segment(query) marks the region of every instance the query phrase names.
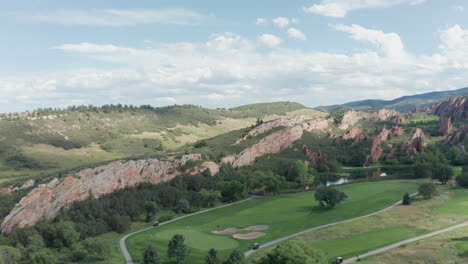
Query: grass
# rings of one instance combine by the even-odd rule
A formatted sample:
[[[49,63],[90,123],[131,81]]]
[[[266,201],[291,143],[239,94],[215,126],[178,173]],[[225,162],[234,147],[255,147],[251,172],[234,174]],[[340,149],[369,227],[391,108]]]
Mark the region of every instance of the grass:
[[[439,188],[439,195],[429,200],[423,200],[419,197],[409,206],[398,206],[390,210],[374,216],[315,231],[296,238],[304,241],[314,247],[319,248],[327,252],[328,257],[332,260],[339,256],[346,258],[357,255],[400,241],[434,231],[466,221],[466,215],[468,211],[468,196],[463,192],[467,190],[453,189],[445,189]],[[368,263],[433,263],[431,262],[410,262],[405,260],[404,256],[400,256],[399,260],[395,260],[386,262],[365,262]],[[259,259],[275,247],[270,247],[257,252],[252,256],[254,260]],[[463,247],[465,241],[461,241],[459,247]],[[448,262],[433,262],[436,263],[450,263]]]
[[[351,184],[338,187],[350,197],[332,210],[319,207],[313,196],[313,192],[258,198],[247,202],[191,217],[132,236],[127,241],[127,246],[136,263],[141,263],[141,254],[148,244],[153,244],[164,257],[166,255],[167,241],[175,234],[185,232],[187,241],[190,245],[194,245],[190,259],[190,263],[202,263],[207,251],[211,248],[220,249],[221,255],[226,256],[235,248],[243,251],[248,249],[254,242],[263,243],[316,226],[364,215],[377,211],[390,205],[400,198],[405,192],[414,192],[417,188],[416,184],[401,182],[381,182],[377,183],[371,183]],[[236,240],[229,235],[213,235],[210,231],[221,230],[232,227],[244,227],[253,225],[269,225],[270,229],[263,231],[268,234],[254,240]]]

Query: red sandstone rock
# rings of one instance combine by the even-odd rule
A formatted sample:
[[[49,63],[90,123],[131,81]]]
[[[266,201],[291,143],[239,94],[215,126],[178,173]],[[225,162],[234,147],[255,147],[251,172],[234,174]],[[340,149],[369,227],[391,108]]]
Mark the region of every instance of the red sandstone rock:
[[[441,116],[439,120],[439,127],[438,131],[443,135],[448,135],[452,129],[453,127],[451,119],[451,117],[449,117],[444,114],[444,115]]]
[[[166,161],[154,159],[132,161],[116,161],[104,166],[91,169],[85,169],[75,174],[69,175],[62,179],[55,178],[47,184],[42,184],[33,189],[27,196],[23,197],[20,201],[6,217],[1,225],[2,233],[9,233],[15,228],[20,228],[33,225],[39,221],[45,219],[53,219],[61,209],[68,206],[73,202],[84,200],[90,197],[95,198],[129,186],[134,186],[142,182],[158,183],[170,180],[180,173],[177,169],[190,160],[200,160],[202,155],[196,154],[182,156],[180,160],[175,159]]]
[[[255,162],[256,158],[269,154],[277,153],[286,148],[290,146],[294,142],[302,137],[303,133],[303,129],[300,125],[295,127],[286,129],[279,131],[267,136],[259,141],[259,142],[244,150],[240,154],[236,155],[231,155],[223,158],[221,163],[230,163],[234,167],[241,167],[249,165]]]
[[[342,138],[346,140],[349,139],[354,139],[358,136],[362,134],[364,132],[359,128],[355,127],[351,129],[351,130],[344,134]]]
[[[358,121],[363,119],[369,121],[373,122],[380,121],[391,120],[392,122],[401,123],[403,121],[399,113],[394,110],[382,109],[377,112],[352,111],[346,112],[339,127],[339,128],[343,130],[347,129],[351,126],[354,126]]]

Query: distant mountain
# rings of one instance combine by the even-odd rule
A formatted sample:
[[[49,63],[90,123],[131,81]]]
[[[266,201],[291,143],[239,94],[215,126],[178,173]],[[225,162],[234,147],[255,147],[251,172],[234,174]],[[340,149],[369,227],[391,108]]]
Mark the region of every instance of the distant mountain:
[[[460,89],[456,90],[448,91],[433,92],[401,97],[391,100],[373,100],[371,99],[351,102],[339,105],[321,106],[315,108],[318,110],[326,111],[330,112],[340,110],[360,109],[373,108],[382,108],[384,107],[397,110],[398,111],[407,111],[415,107],[429,106],[433,104],[455,96],[468,95],[468,87]]]

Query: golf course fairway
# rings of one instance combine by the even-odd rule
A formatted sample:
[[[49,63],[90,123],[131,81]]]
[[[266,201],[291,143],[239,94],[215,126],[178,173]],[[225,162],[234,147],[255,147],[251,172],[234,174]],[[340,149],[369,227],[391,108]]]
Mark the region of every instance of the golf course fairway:
[[[387,207],[399,200],[406,193],[412,193],[416,192],[418,185],[413,183],[393,181],[391,182],[356,183],[336,187],[347,194],[348,198],[333,209],[323,208],[315,200],[313,191],[294,194],[260,197],[242,203],[193,216],[142,232],[128,238],[126,244],[135,263],[142,263],[142,255],[145,248],[150,244],[155,246],[162,259],[166,259],[167,244],[174,234],[184,235],[186,243],[191,249],[190,263],[203,263],[209,249],[216,248],[224,258],[233,250],[237,249],[243,252],[250,248],[253,243],[263,243],[307,229],[313,227],[366,215]],[[268,225],[268,229],[259,231],[267,234],[251,240],[244,240],[233,238],[234,234],[242,234],[258,231],[254,230],[242,230],[235,233],[220,235],[213,234],[212,231],[220,231],[230,228],[242,228],[257,225]]]

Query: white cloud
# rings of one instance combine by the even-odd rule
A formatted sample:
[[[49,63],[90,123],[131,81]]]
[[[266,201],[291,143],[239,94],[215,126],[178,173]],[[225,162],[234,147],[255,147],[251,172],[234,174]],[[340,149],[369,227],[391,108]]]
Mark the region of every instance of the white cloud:
[[[168,9],[152,10],[148,9],[134,10],[104,9],[80,9],[78,10],[56,10],[31,13],[18,13],[26,19],[31,19],[37,21],[62,24],[67,25],[82,25],[105,26],[134,26],[140,24],[165,24],[188,25],[197,25],[208,19],[209,17],[191,10],[183,9]]]
[[[256,23],[256,25],[261,25],[266,23],[266,19],[264,18],[257,18]]]
[[[304,12],[309,13],[316,14],[324,16],[341,18],[346,16],[348,12],[356,10],[374,8],[386,8],[400,4],[418,5],[427,1],[425,0],[321,0],[321,2],[308,7],[304,7]]]
[[[4,75],[0,78],[1,112],[24,110],[28,108],[66,106],[72,104],[94,104],[119,103],[139,105],[144,104],[160,105],[193,103],[211,107],[227,107],[257,102],[284,100],[301,102],[309,106],[338,103],[366,98],[392,99],[399,96],[431,91],[465,87],[468,82],[468,29],[455,25],[439,31],[440,45],[438,52],[433,54],[417,55],[404,50],[404,46],[397,34],[368,29],[356,25],[348,26],[335,26],[356,40],[371,44],[367,49],[348,53],[306,51],[284,48],[264,49],[256,45],[257,40],[250,40],[233,33],[228,33],[211,36],[204,42],[156,44],[149,47],[139,48],[91,43],[65,44],[55,52],[75,52],[78,59],[84,54],[105,63],[106,68],[93,68],[51,72],[40,72],[24,75]],[[405,54],[396,59],[394,55]]]
[[[259,37],[259,42],[263,45],[272,47],[277,46],[280,44],[281,44],[282,40],[278,37],[272,34],[264,34]]]
[[[459,5],[460,6],[454,6],[453,9],[454,11],[462,13],[463,11],[464,13],[464,7]]]
[[[74,44],[66,44],[58,46],[53,47],[50,49],[56,49],[65,51],[69,52],[92,53],[130,53],[135,52],[135,49],[121,47],[113,45],[99,45],[99,44],[83,42],[84,43]]]
[[[307,38],[307,37],[303,32],[298,29],[294,28],[289,28],[287,32],[289,37],[301,40],[306,40]]]
[[[274,19],[273,22],[277,27],[283,28],[289,25],[290,23],[289,19],[285,17],[278,17]]]
[[[360,41],[368,42],[377,46],[383,53],[389,57],[396,58],[400,58],[405,55],[404,46],[399,35],[395,33],[386,33],[379,30],[367,29],[358,25],[354,24],[350,26],[344,25],[334,25],[333,27],[337,30],[349,33],[353,39]]]

